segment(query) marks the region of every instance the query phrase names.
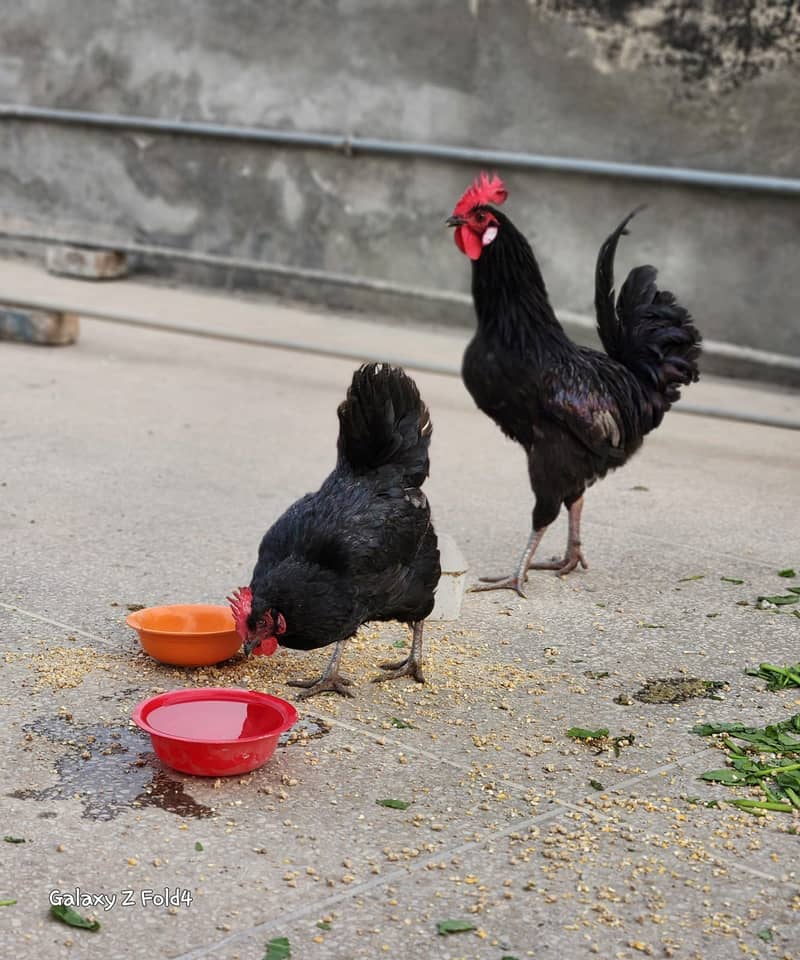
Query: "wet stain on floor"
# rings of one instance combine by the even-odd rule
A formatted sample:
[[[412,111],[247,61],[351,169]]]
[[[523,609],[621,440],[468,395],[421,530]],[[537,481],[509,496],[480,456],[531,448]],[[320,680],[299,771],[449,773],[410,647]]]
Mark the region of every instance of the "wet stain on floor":
[[[727,684],[723,681],[707,680],[681,677],[650,680],[639,690],[634,693],[633,697],[642,702],[652,704],[674,704],[696,698],[721,699],[720,692]]]
[[[9,796],[19,799],[33,799],[41,802],[77,798],[83,804],[83,818],[108,822],[130,808],[153,806],[184,818],[207,818],[215,815],[215,809],[196,801],[186,790],[194,779],[164,767],[150,748],[149,738],[139,730],[126,724],[88,725],[74,723],[70,714],[43,718],[22,727],[26,739],[43,738],[66,748],[65,753],[55,761],[59,783],[42,789],[25,789],[12,792]],[[279,739],[279,746],[285,747],[322,736],[329,732],[330,726],[320,719],[305,717]]]
[[[40,736],[66,747],[66,752],[56,761],[59,783],[48,788],[17,790],[8,795],[16,798],[47,801],[77,798],[82,802],[84,818],[100,821],[110,821],[132,806],[155,806],[182,817],[204,818],[214,815],[214,809],[196,802],[185,790],[185,783],[166,772],[152,752],[148,750],[149,742],[139,731],[126,725],[103,725],[93,726],[74,724],[66,716],[36,720],[22,729],[28,737]]]

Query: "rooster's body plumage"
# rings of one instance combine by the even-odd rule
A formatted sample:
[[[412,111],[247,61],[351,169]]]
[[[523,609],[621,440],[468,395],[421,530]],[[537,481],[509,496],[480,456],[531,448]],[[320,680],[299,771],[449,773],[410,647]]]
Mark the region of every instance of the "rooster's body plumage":
[[[485,589],[508,587],[521,592],[528,568],[549,568],[565,574],[584,561],[580,546],[579,524],[584,490],[608,472],[623,465],[641,446],[644,436],[660,424],[664,414],[680,396],[680,386],[697,380],[700,337],[687,310],[656,286],[656,270],[649,265],[632,269],[615,302],[613,273],[614,251],[633,213],[605,241],[598,256],[595,294],[598,331],[606,353],[573,344],[557,320],[531,246],[509,219],[491,205],[485,204],[451,218],[452,225],[466,231],[472,221],[478,230],[489,219],[494,232],[472,260],[472,291],[479,327],[465,352],[462,369],[463,381],[478,406],[527,451],[530,481],[535,497],[532,537],[514,576],[487,582]],[[555,520],[563,503],[570,512],[570,533],[565,560],[535,565],[530,562],[546,527]]]

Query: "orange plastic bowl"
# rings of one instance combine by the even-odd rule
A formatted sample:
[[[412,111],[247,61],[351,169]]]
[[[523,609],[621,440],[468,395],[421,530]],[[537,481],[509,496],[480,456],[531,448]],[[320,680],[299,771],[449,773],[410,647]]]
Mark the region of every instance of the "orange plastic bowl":
[[[291,728],[298,719],[292,703],[264,693],[236,688],[205,688],[172,691],[144,700],[135,707],[132,716],[135,723],[150,735],[156,755],[166,764],[181,772],[193,775],[217,777],[247,773],[263,765],[275,751],[280,735]]]
[[[149,608],[129,614],[125,622],[138,632],[142,647],[153,658],[164,663],[185,666],[205,666],[215,664],[232,657],[241,646],[241,640],[235,629],[232,613],[227,606],[197,604],[193,605],[177,605]]]

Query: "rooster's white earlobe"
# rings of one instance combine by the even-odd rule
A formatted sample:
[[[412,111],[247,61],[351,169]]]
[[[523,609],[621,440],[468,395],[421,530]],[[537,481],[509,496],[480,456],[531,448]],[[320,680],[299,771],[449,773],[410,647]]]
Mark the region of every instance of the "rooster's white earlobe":
[[[484,232],[482,236],[482,245],[487,246],[495,239],[498,233],[498,228],[495,226],[489,226]]]

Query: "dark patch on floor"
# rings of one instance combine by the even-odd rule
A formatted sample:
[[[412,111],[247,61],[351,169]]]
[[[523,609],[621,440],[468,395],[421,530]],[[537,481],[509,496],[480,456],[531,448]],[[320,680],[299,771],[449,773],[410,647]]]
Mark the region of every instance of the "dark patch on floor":
[[[185,782],[179,775],[165,770],[149,748],[149,739],[138,730],[127,725],[102,725],[92,726],[73,723],[68,716],[40,719],[22,728],[27,738],[38,736],[66,747],[66,752],[56,761],[59,783],[41,790],[29,789],[14,791],[9,797],[46,801],[79,798],[83,806],[83,817],[97,821],[110,821],[132,806],[154,806],[182,817],[205,818],[215,815],[213,809],[197,802],[185,791]]]
[[[31,740],[38,736],[65,747],[67,751],[55,761],[59,783],[46,788],[17,790],[8,795],[15,798],[48,801],[78,798],[82,802],[84,818],[100,821],[109,821],[131,807],[153,806],[184,818],[207,818],[215,815],[214,809],[194,800],[185,787],[195,779],[164,767],[150,748],[149,738],[139,730],[126,724],[88,725],[74,723],[69,713],[56,717],[40,719],[23,727],[24,738]],[[278,745],[284,747],[323,736],[330,731],[330,726],[319,718],[303,717],[292,729],[281,736]]]
[[[662,678],[648,681],[642,688],[634,693],[633,697],[642,702],[652,704],[673,704],[696,698],[722,699],[718,694],[727,684],[723,681],[706,680],[694,678]]]
[[[330,732],[331,727],[328,723],[320,718],[310,717],[301,717],[294,726],[280,737],[278,746],[286,746],[298,742],[302,742],[309,739],[316,739]]]

